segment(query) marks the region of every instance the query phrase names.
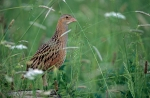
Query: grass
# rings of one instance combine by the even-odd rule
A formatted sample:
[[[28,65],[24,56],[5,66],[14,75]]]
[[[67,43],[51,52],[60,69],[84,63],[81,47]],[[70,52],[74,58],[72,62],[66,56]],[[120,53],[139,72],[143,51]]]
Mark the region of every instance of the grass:
[[[68,49],[67,56],[65,61],[62,67],[58,70],[53,71],[48,73],[48,77],[49,89],[54,88],[54,80],[57,80],[59,84],[59,94],[64,98],[75,98],[79,97],[84,98],[149,98],[150,96],[149,73],[144,73],[145,66],[145,62],[149,62],[150,56],[149,58],[150,53],[148,52],[150,47],[149,44],[150,37],[149,31],[150,31],[149,27],[150,19],[149,15],[139,13],[134,11],[141,11],[145,13],[149,13],[150,2],[146,1],[136,1],[136,5],[134,0],[132,1],[129,0],[125,1],[108,1],[110,0],[100,1],[92,0],[87,2],[86,0],[75,0],[77,1],[66,0],[66,3],[61,0],[38,1],[34,1],[30,0],[28,1],[16,0],[16,2],[9,0],[1,0],[0,7],[0,59],[0,97],[8,97],[8,93],[11,89],[9,79],[13,78],[14,83],[15,91],[22,90],[30,90],[43,89],[42,84],[41,75],[37,76],[35,80],[20,80],[21,74],[16,74],[17,71],[26,71],[26,63],[33,55],[41,44],[49,40],[54,33],[56,24],[59,17],[60,17],[61,13],[65,14],[66,13],[71,14],[79,21],[70,25],[71,32],[69,32],[68,47],[80,47],[77,49]],[[115,17],[105,17],[104,15],[109,12],[118,12],[124,15],[127,19],[120,19],[119,16]],[[9,49],[8,47],[15,44],[16,45],[22,44],[28,47],[26,49]],[[49,10],[38,6],[40,5],[44,5],[50,7],[52,6],[55,11],[51,11],[45,19],[45,16]],[[22,40],[29,41],[27,42],[19,42]],[[40,24],[40,26],[36,26],[35,24]],[[44,30],[41,26],[45,28]],[[149,70],[149,66],[148,67],[147,70]],[[14,18],[14,22],[12,21]]]

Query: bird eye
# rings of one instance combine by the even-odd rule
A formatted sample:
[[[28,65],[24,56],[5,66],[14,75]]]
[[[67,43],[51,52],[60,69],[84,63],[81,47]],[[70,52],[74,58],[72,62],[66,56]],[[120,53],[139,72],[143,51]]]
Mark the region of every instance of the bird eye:
[[[66,20],[67,19],[70,17],[66,16]]]

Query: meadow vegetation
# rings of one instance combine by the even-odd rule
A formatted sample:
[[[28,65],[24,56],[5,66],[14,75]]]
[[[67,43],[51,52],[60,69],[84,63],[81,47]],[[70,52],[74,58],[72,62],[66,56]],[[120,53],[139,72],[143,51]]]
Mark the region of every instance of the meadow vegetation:
[[[14,91],[25,90],[35,90],[39,89],[43,91],[41,75],[39,75],[33,80],[28,79],[22,80],[21,77],[22,76],[21,72],[26,71],[26,62],[31,58],[38,48],[41,45],[49,40],[55,31],[57,21],[61,14],[72,14],[77,20],[77,22],[70,25],[71,32],[69,32],[68,47],[75,47],[77,48],[68,49],[66,60],[60,69],[55,69],[54,71],[48,72],[48,82],[49,84],[48,89],[54,89],[54,81],[57,80],[59,85],[59,94],[64,98],[150,98],[150,76],[149,72],[150,68],[149,64],[150,56],[149,52],[150,48],[149,42],[150,40],[150,16],[149,14],[150,4],[149,0],[78,0],[9,0],[0,0],[0,97],[4,98],[8,97],[8,94],[11,90],[11,82],[14,82]],[[40,7],[40,5],[55,9],[49,11],[49,8]]]

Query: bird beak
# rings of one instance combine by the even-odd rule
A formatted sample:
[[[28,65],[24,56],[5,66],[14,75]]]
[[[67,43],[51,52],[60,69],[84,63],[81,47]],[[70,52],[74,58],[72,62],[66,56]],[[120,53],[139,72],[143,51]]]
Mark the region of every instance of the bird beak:
[[[69,22],[66,23],[69,24],[72,22],[74,22],[78,21],[74,18],[71,18]]]
[[[71,18],[71,22],[76,22],[77,20],[75,18]]]

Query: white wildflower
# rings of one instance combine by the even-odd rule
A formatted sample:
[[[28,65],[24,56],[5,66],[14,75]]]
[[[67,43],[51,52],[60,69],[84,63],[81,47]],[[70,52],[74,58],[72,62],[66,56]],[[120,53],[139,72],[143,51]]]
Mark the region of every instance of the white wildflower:
[[[28,48],[24,45],[20,44],[21,45],[15,45],[10,47],[10,49],[16,49],[14,48],[19,49],[26,49]]]
[[[19,45],[15,45],[15,43],[6,41],[4,40],[5,41],[1,41],[0,44],[5,45],[3,46],[7,47],[11,49],[16,49],[14,48],[19,49],[27,49],[27,47],[26,46],[21,44]]]
[[[103,16],[108,17],[114,17],[122,19],[126,19],[126,17],[120,13],[112,12],[108,12],[110,13],[105,13],[105,15]]]
[[[9,44],[7,44],[3,46],[10,48],[13,46]]]
[[[0,43],[0,44],[5,45],[15,45],[15,43],[6,41],[7,40],[2,40]]]
[[[29,68],[29,72],[28,70],[27,73],[23,76],[26,78],[31,79],[29,80],[34,80],[37,75],[43,74],[43,71],[41,70]]]
[[[32,22],[32,21],[28,23],[31,25],[33,25],[40,28],[44,30],[46,30],[46,27],[36,22]]]
[[[13,78],[8,76],[9,75],[5,75],[5,80],[6,78],[7,82],[12,82],[13,80]]]

